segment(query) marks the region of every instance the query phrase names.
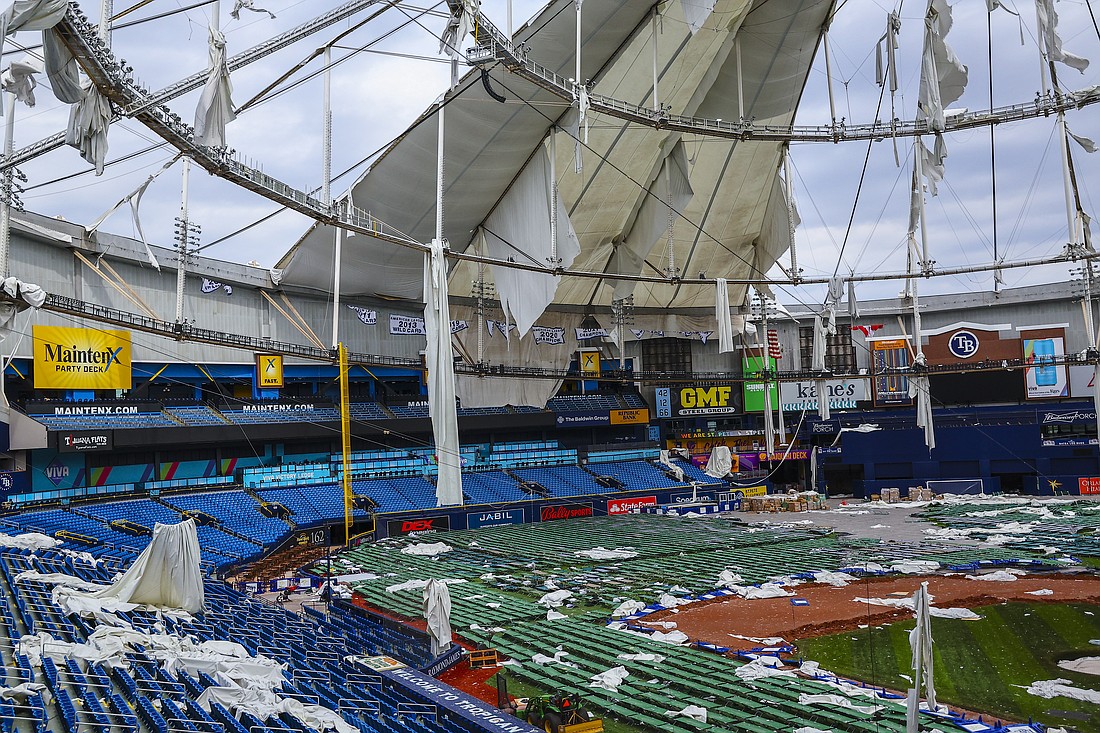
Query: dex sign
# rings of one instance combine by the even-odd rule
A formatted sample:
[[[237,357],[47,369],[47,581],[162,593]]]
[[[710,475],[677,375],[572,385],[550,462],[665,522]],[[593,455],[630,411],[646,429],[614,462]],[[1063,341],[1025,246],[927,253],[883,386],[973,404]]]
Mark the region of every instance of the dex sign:
[[[131,388],[131,345],[129,332],[109,329],[92,329],[35,325],[33,329],[34,385],[36,389],[75,389],[82,390]]]
[[[831,410],[855,409],[860,401],[867,400],[867,381],[862,379],[848,379],[844,380],[825,380],[824,389]],[[816,411],[819,405],[817,381],[800,381],[798,382],[785,382],[780,384],[780,396],[783,409],[789,411]]]

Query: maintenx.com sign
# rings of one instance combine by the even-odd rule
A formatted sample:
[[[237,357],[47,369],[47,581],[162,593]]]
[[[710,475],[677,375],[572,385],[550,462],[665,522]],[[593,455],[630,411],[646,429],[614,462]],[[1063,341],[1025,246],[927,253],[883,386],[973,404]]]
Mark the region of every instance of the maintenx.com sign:
[[[33,326],[34,388],[39,389],[74,389],[83,390],[106,389],[130,389],[132,385],[130,335],[128,331],[47,326]]]

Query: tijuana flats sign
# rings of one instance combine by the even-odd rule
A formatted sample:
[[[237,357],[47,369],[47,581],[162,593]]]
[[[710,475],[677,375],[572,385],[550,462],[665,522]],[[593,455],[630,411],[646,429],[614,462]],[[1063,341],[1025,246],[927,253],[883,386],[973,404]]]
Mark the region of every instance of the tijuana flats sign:
[[[591,504],[585,503],[583,504],[570,504],[543,506],[540,511],[540,521],[550,521],[588,517],[593,517],[593,508]]]

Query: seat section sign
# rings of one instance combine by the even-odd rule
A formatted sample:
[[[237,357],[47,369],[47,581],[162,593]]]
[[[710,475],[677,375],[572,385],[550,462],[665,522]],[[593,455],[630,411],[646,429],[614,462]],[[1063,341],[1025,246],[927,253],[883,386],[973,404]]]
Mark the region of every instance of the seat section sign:
[[[34,325],[33,329],[34,385],[35,389],[66,389],[87,390],[128,389],[132,388],[131,353],[131,341],[129,331]]]
[[[548,505],[540,507],[540,522],[587,517],[593,517],[593,507],[591,503],[571,503],[569,504]]]
[[[389,520],[388,525],[388,536],[396,536],[424,532],[449,529],[449,517],[445,515],[439,516]]]
[[[518,524],[524,524],[524,512],[522,508],[513,509],[470,513],[467,514],[467,529],[473,529]]]
[[[608,515],[617,515],[626,514],[646,506],[657,506],[657,497],[652,495],[650,496],[637,497],[618,499],[610,499],[607,503],[607,511]]]

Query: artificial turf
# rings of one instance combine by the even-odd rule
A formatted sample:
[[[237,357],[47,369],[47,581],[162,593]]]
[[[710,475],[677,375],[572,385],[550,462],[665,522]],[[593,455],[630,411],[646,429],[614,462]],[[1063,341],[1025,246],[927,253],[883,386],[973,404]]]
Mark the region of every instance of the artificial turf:
[[[1030,719],[1050,725],[1075,728],[1083,733],[1100,733],[1100,715],[1096,705],[1061,697],[1046,699],[1028,694],[1025,688],[1033,681],[1060,678],[1071,680],[1074,686],[1100,690],[1100,677],[1067,671],[1056,666],[1059,660],[1087,656],[1100,656],[1100,647],[1089,642],[1100,639],[1100,607],[1086,604],[1040,604],[1008,603],[976,609],[983,619],[972,621],[932,618],[936,690],[940,702],[1001,719],[1024,722]],[[910,683],[901,675],[912,675],[908,636],[913,620],[886,626],[797,641],[801,654],[836,674],[903,691]],[[1088,716],[1084,718],[1058,715],[1062,711]]]

